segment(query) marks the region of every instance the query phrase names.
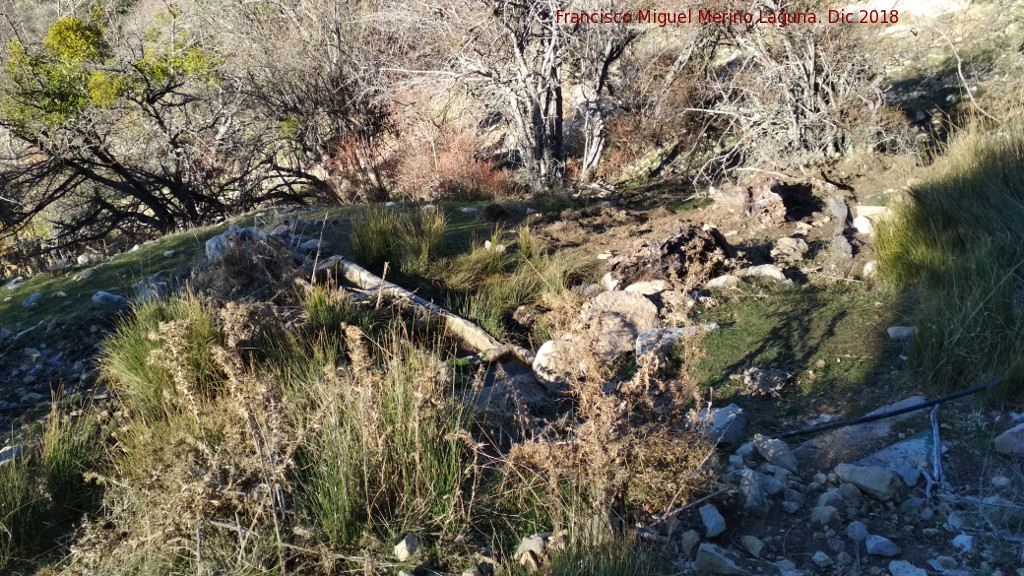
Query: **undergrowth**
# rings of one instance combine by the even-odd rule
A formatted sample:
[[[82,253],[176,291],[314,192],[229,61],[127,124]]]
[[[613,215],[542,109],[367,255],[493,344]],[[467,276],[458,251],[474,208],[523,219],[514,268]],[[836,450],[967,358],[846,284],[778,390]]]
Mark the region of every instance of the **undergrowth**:
[[[963,388],[993,377],[1004,377],[1003,393],[1020,393],[1024,388],[1024,229],[1020,224],[1024,219],[1024,140],[1019,126],[994,135],[970,128],[952,141],[936,164],[931,179],[910,189],[909,199],[893,207],[893,217],[878,227],[876,245],[882,275],[894,289],[912,289],[912,314],[919,333],[911,340],[911,363],[926,381],[946,390]]]

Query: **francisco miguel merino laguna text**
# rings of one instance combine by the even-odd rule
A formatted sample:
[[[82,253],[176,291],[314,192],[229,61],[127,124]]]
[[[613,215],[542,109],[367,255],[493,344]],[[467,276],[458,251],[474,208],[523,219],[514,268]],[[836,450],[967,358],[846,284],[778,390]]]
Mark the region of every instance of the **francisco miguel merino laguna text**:
[[[686,11],[672,12],[660,12],[654,9],[637,10],[635,15],[631,12],[568,12],[561,10],[556,11],[556,24],[606,24],[617,23],[657,24],[660,28],[670,24],[751,24],[755,23],[776,25],[782,27],[792,23],[806,23],[815,24],[819,22],[836,23],[877,23],[888,24],[898,22],[898,10],[860,10],[859,16],[852,12],[829,10],[828,20],[819,20],[816,12],[767,12],[760,10],[753,12],[736,11],[720,12],[687,8]]]

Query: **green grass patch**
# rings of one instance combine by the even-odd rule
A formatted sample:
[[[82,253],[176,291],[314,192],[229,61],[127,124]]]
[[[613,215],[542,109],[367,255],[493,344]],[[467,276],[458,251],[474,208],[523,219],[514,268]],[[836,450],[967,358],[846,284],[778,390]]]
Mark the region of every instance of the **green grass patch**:
[[[955,390],[973,385],[992,377],[1005,378],[1004,393],[1018,393],[1024,389],[1024,226],[1024,140],[1019,126],[999,134],[983,134],[977,129],[967,130],[950,143],[936,165],[931,179],[912,188],[906,201],[893,206],[893,217],[877,228],[876,250],[883,278],[896,290],[910,290],[911,314],[920,332],[911,340],[911,364],[924,381],[931,383],[939,390]]]
[[[739,384],[729,378],[751,367],[787,369],[795,374],[798,397],[813,396],[835,401],[848,398],[891,358],[887,355],[884,330],[892,314],[892,304],[866,286],[778,287],[759,289],[749,286],[742,295],[722,295],[722,304],[701,312],[699,322],[718,322],[722,328],[705,336],[703,342],[705,356],[697,363],[698,376],[703,388],[715,388],[715,402],[725,401],[735,393]],[[852,396],[869,408],[877,398],[859,393]],[[786,401],[778,408],[786,411]],[[794,397],[790,394],[783,394],[783,399]]]

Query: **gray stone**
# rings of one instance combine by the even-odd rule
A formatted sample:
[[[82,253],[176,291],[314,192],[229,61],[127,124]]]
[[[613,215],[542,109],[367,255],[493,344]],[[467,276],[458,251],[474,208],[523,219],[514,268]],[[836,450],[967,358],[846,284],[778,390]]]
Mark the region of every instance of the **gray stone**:
[[[680,552],[686,557],[689,558],[693,556],[694,549],[700,544],[700,536],[698,532],[694,530],[690,530],[681,535],[679,545]]]
[[[862,271],[862,276],[865,278],[874,278],[877,274],[878,264],[877,260],[870,260],[864,264]]]
[[[832,506],[820,506],[812,509],[810,517],[811,523],[817,525],[826,525],[839,522],[841,519],[838,509]]]
[[[637,336],[635,343],[635,354],[638,359],[650,353],[654,353],[659,359],[664,359],[676,343],[687,338],[693,337],[698,334],[715,331],[720,327],[716,324],[709,324],[705,325],[681,327],[677,328],[657,328],[646,331]]]
[[[771,251],[771,256],[775,262],[783,264],[793,264],[802,261],[809,248],[806,241],[800,238],[790,237],[784,237],[776,241]]]
[[[404,562],[416,554],[420,547],[419,539],[416,535],[409,533],[394,547],[394,555],[399,561]]]
[[[766,279],[776,282],[786,282],[787,279],[781,270],[774,265],[768,264],[763,265],[753,266],[739,270],[735,273],[742,278],[750,277]]]
[[[697,415],[696,419],[698,423],[704,426],[705,433],[711,442],[729,445],[734,445],[742,441],[747,420],[747,416],[742,408],[733,403],[724,407],[718,408],[705,407]]]
[[[33,293],[27,298],[22,302],[22,307],[27,308],[35,304],[44,296],[40,293]]]
[[[817,501],[817,506],[820,507],[830,506],[838,508],[840,506],[844,505],[844,497],[837,489],[833,488],[820,495]]]
[[[89,265],[92,261],[92,257],[88,254],[82,254],[77,257],[77,263],[80,265]]]
[[[928,467],[931,448],[931,440],[930,433],[924,432],[885,448],[856,462],[857,466],[878,466],[889,469],[898,474],[905,484],[912,487],[920,480],[920,468]]]
[[[833,565],[833,559],[826,553],[822,551],[818,551],[813,554],[811,559],[813,563],[819,567],[824,568]]]
[[[889,501],[896,497],[899,491],[899,481],[892,471],[876,466],[863,467],[847,464],[841,464],[835,468],[835,472],[839,478],[856,486],[873,498],[883,501]]]
[[[162,280],[158,277],[154,277],[140,281],[137,289],[136,300],[140,302],[145,302],[159,300],[166,296],[170,290],[167,282]]]
[[[740,472],[740,480],[739,487],[740,491],[745,497],[745,509],[756,512],[763,512],[767,511],[770,505],[763,486],[762,480],[762,476],[755,471],[749,469],[745,469]]]
[[[740,280],[738,276],[730,274],[726,274],[711,279],[705,283],[705,289],[733,289],[738,287]]]
[[[750,367],[743,372],[742,379],[743,384],[740,390],[741,394],[753,396],[767,396],[778,397],[780,392],[792,378],[792,373],[778,369]]]
[[[917,567],[907,561],[899,560],[894,560],[889,563],[888,567],[892,576],[927,576],[927,571]]]
[[[251,227],[239,227],[235,225],[231,225],[226,231],[207,240],[205,247],[205,253],[208,261],[212,262],[219,258],[227,248],[240,241],[253,243],[266,240],[269,236],[265,231]]]
[[[537,568],[543,560],[551,533],[539,533],[524,538],[521,542],[513,556],[513,560],[519,564],[532,570]]]
[[[789,514],[795,514],[801,509],[801,504],[797,502],[793,501],[784,501],[782,504],[783,509]]]
[[[848,483],[842,483],[839,488],[839,492],[840,494],[848,505],[858,505],[862,500],[862,495],[859,489],[855,485]]]
[[[0,466],[16,459],[23,455],[25,451],[25,447],[21,445],[4,447],[0,452]]]
[[[869,535],[865,541],[867,553],[873,555],[887,557],[891,557],[896,556],[902,553],[901,548],[889,539],[879,535]]]
[[[831,254],[839,260],[847,261],[853,257],[853,247],[849,240],[844,235],[838,235],[833,237],[830,247]]]
[[[795,473],[798,469],[798,464],[796,459],[789,447],[784,441],[777,439],[766,437],[759,434],[754,436],[754,444],[760,454],[770,463],[788,470]]]
[[[647,298],[638,294],[619,291],[602,292],[583,307],[588,333],[594,335],[593,353],[609,362],[613,361],[625,354],[635,352],[637,335],[655,328],[658,324],[658,312],[656,306]]]
[[[738,566],[738,560],[735,555],[713,544],[708,543],[704,543],[699,546],[696,558],[695,567],[696,573],[703,574],[744,575],[748,573]]]
[[[292,230],[289,226],[285,224],[281,224],[272,229],[269,234],[276,237],[286,237],[291,234]]]
[[[583,374],[583,366],[580,359],[576,343],[566,339],[547,341],[537,351],[532,367],[534,374],[538,380],[547,384],[558,384]]]
[[[903,342],[908,341],[911,337],[917,333],[917,327],[911,326],[891,326],[886,329],[886,333],[889,340],[896,342]]]
[[[705,528],[707,537],[713,538],[723,533],[726,529],[726,523],[724,518],[713,504],[707,504],[698,509]]]
[[[24,348],[23,352],[28,358],[30,362],[34,362],[40,358],[42,354],[38,349],[32,348]]]
[[[826,204],[829,213],[832,219],[837,221],[844,226],[849,223],[850,215],[850,210],[846,198],[839,196],[831,196],[826,199]]]
[[[742,547],[752,554],[754,556],[760,558],[765,547],[765,545],[763,541],[756,537],[751,535],[743,535],[740,540]]]
[[[103,291],[97,291],[92,297],[93,301],[100,304],[109,305],[124,306],[128,304],[128,300],[122,296]]]
[[[316,239],[312,239],[300,243],[297,247],[297,251],[303,253],[308,253],[317,252],[325,247],[325,243],[320,240]]]
[[[993,442],[995,449],[1001,453],[1012,456],[1024,456],[1024,422],[998,435]]]
[[[50,263],[49,267],[50,271],[59,271],[74,267],[70,260],[64,259],[57,259]]]
[[[36,393],[28,393],[21,396],[20,401],[23,404],[34,404],[42,402],[46,400],[46,397],[41,394]]]
[[[646,296],[649,296],[657,294],[669,289],[669,284],[664,280],[654,280],[652,281],[644,281],[635,283],[628,286],[623,290],[626,292],[635,293]]]

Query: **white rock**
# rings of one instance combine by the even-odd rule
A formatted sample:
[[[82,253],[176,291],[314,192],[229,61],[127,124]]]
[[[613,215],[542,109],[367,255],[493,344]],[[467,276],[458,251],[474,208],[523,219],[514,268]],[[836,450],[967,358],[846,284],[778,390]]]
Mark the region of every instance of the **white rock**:
[[[859,234],[869,235],[873,234],[874,228],[870,219],[865,216],[856,216],[853,221],[853,225]]]
[[[884,537],[877,535],[869,535],[865,541],[867,553],[872,555],[888,557],[896,556],[902,553],[901,548],[890,540]]]
[[[972,551],[974,541],[973,536],[965,534],[961,534],[952,539],[952,547],[959,552],[966,553]]]
[[[100,304],[123,306],[128,304],[128,300],[122,296],[121,296],[103,291],[97,291],[92,297],[93,301]]]
[[[623,290],[626,292],[637,293],[646,296],[654,295],[669,289],[669,284],[664,280],[653,280],[634,283],[628,286]]]
[[[726,529],[726,523],[724,518],[713,504],[706,504],[699,509],[700,516],[705,527],[708,538],[713,538],[723,533]]]
[[[82,254],[77,257],[77,263],[80,265],[87,265],[91,263],[93,258],[88,254]]]
[[[418,537],[414,534],[409,533],[394,547],[394,555],[399,561],[404,562],[413,556],[418,552],[420,545]]]
[[[762,278],[778,282],[786,282],[787,279],[781,270],[777,266],[769,264],[754,266],[742,269],[736,272],[739,277],[749,277]]]
[[[890,561],[888,568],[892,575],[893,576],[927,576],[927,571],[917,567],[906,561],[898,560]]]
[[[710,280],[705,283],[705,288],[710,289],[730,289],[739,287],[740,278],[730,274],[725,275],[719,276]]]
[[[869,260],[864,266],[862,272],[863,278],[872,278],[877,275],[878,264],[877,260]]]
[[[611,272],[607,272],[601,279],[599,283],[605,290],[610,291],[615,290],[619,283],[619,280],[613,278]]]
[[[899,342],[908,341],[911,337],[917,333],[917,327],[911,326],[891,326],[886,329],[886,333],[889,340]]]

